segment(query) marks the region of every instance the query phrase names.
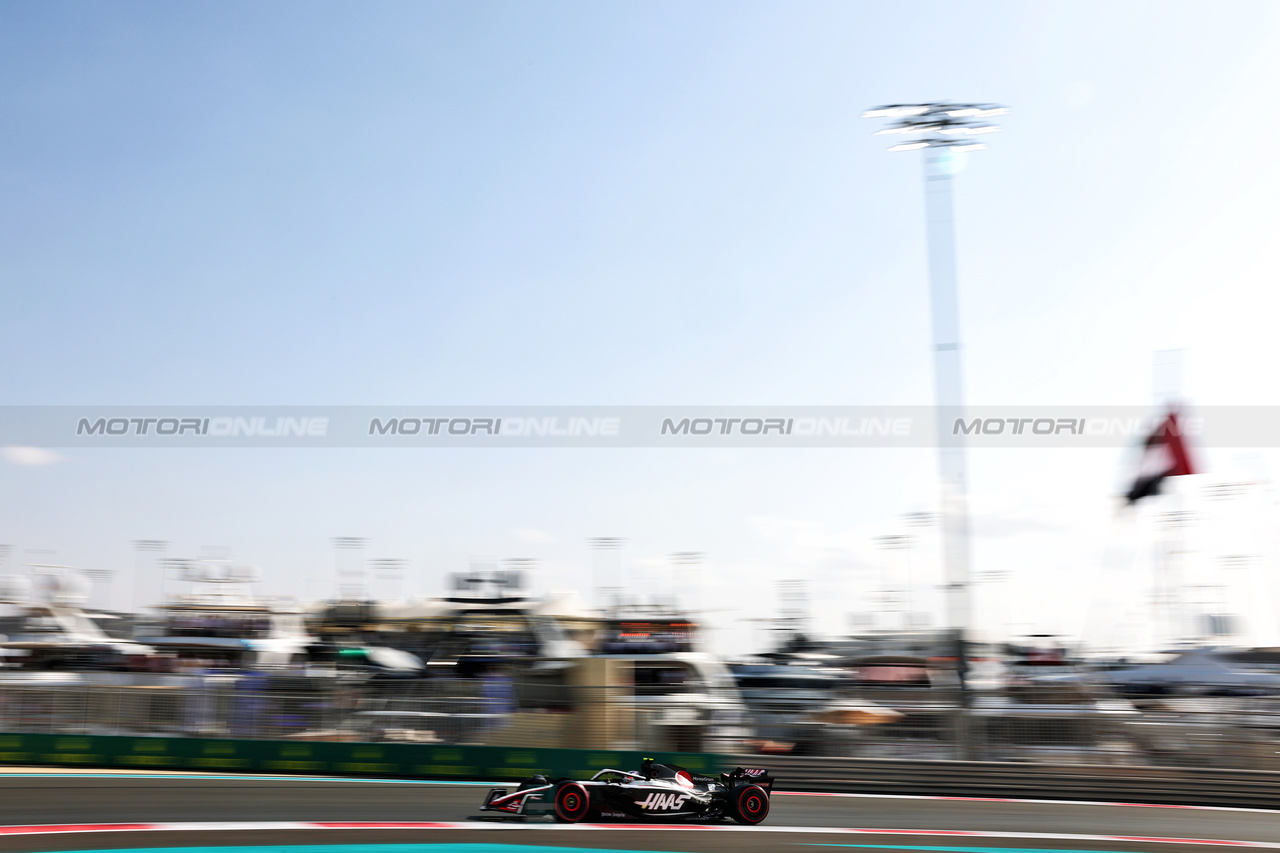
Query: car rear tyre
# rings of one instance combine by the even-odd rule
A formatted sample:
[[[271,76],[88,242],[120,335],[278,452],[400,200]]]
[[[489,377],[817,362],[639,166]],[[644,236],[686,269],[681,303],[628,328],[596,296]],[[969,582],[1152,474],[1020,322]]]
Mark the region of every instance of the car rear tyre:
[[[587,791],[581,784],[574,782],[563,784],[556,792],[554,803],[554,817],[557,821],[567,823],[574,823],[582,821],[590,812],[590,799]]]
[[[752,825],[759,824],[767,817],[769,810],[769,795],[761,786],[751,785],[740,789],[734,793],[732,818],[738,823]]]

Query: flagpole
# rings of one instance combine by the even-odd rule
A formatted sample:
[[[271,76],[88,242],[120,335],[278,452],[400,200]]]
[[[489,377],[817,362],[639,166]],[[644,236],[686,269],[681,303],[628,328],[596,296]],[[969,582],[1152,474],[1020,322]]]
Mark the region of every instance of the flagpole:
[[[1163,610],[1156,624],[1165,623],[1166,641],[1163,645],[1167,648],[1176,647],[1180,641],[1189,638],[1194,629],[1188,630],[1183,591],[1186,581],[1183,575],[1184,529],[1190,519],[1181,490],[1174,486],[1163,501],[1168,508],[1158,517],[1160,549],[1157,588],[1161,590],[1160,601]],[[1170,454],[1165,466],[1172,462],[1173,468],[1167,470],[1170,475],[1190,472],[1180,432],[1181,426],[1176,415],[1183,392],[1185,353],[1180,349],[1156,351],[1153,360],[1153,398],[1165,414],[1160,429],[1165,431],[1164,447]],[[1158,488],[1166,484],[1159,481]]]

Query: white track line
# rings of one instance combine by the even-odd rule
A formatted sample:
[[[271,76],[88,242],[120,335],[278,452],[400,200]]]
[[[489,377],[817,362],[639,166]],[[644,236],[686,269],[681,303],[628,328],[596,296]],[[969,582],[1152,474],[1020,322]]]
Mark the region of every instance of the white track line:
[[[1277,809],[1180,804],[1140,803],[1116,801],[1064,800],[1020,798],[976,797],[863,793],[844,793],[775,791],[772,796],[826,797],[934,801],[982,802],[999,803],[1019,803],[1062,806],[1068,805],[1191,810],[1252,813],[1277,814]]]
[[[485,822],[186,822],[180,823],[93,824],[62,824],[0,827],[0,836],[120,832],[205,832],[283,830],[377,830],[588,831],[627,831],[641,829],[656,831],[738,832],[784,834],[932,837],[1115,843],[1133,843],[1233,847],[1280,850],[1280,842],[1170,837],[959,830],[712,825],[594,824],[524,824]]]

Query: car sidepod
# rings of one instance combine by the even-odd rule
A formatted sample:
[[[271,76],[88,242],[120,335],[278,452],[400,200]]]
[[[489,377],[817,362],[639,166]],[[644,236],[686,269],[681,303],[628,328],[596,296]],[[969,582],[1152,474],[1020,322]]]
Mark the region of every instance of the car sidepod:
[[[642,820],[677,820],[703,817],[713,810],[714,796],[710,790],[693,790],[661,781],[648,782],[608,783],[590,785],[595,809],[604,817],[621,817]]]

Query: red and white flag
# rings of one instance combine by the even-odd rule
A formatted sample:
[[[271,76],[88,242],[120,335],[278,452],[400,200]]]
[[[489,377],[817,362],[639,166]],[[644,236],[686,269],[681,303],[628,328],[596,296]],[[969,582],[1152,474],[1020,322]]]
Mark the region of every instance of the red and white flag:
[[[1194,474],[1195,470],[1188,454],[1176,412],[1170,411],[1166,417],[1145,441],[1137,475],[1126,496],[1128,503],[1132,504],[1145,497],[1159,494],[1164,480],[1168,477]]]

